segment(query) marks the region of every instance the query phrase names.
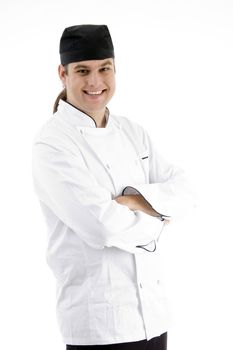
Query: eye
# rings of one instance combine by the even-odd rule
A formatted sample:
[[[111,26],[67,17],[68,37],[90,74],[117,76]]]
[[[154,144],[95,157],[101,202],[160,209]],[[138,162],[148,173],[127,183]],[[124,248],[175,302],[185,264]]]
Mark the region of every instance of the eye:
[[[80,75],[84,75],[88,74],[88,70],[86,69],[81,69],[77,70],[77,73]]]
[[[104,72],[109,71],[111,68],[107,66],[100,69],[102,70],[100,71]]]

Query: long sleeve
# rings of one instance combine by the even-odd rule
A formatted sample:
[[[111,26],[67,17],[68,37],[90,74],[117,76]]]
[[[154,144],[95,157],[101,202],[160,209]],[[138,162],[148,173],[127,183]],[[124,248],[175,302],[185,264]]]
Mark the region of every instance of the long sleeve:
[[[159,235],[163,227],[163,222],[156,218],[148,215],[140,211],[132,211],[127,207],[119,204],[112,198],[111,193],[98,183],[95,178],[89,171],[82,156],[81,152],[75,154],[61,147],[56,147],[48,142],[39,140],[35,142],[33,147],[32,168],[33,173],[34,187],[40,201],[44,203],[60,220],[77,234],[87,244],[97,249],[114,246],[132,253],[140,250],[135,246],[147,244]]]
[[[123,195],[140,193],[152,206],[154,209],[166,219],[177,218],[184,216],[193,206],[194,195],[187,182],[185,174],[183,170],[167,162],[156,150],[150,138],[145,131],[145,135],[146,151],[142,154],[140,160],[144,169],[148,174],[148,183],[133,185],[129,184],[123,191]]]

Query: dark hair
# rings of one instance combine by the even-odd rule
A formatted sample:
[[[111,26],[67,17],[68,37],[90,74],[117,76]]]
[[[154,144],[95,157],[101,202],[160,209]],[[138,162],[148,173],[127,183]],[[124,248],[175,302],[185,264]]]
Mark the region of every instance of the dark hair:
[[[53,107],[53,113],[56,113],[58,108],[59,102],[62,98],[62,100],[66,101],[67,97],[66,89],[64,88],[59,94],[56,99]],[[64,66],[65,70],[65,74],[68,74],[68,64]]]
[[[53,109],[53,113],[56,113],[58,108],[59,102],[61,99],[65,101],[66,101],[67,96],[66,91],[66,89],[63,89],[57,97],[54,104]]]

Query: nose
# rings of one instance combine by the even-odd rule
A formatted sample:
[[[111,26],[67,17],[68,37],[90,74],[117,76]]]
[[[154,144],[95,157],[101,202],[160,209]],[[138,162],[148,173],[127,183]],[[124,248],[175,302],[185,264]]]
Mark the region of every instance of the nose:
[[[90,87],[97,87],[99,86],[101,82],[101,78],[99,72],[93,71],[91,72],[90,72],[87,78],[87,82]]]

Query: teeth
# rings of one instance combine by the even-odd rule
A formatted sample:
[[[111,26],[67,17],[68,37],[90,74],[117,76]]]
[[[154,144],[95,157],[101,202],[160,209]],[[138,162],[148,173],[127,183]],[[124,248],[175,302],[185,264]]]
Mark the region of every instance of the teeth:
[[[87,94],[92,95],[99,95],[103,92],[101,91],[87,91],[86,90]]]

